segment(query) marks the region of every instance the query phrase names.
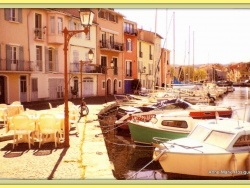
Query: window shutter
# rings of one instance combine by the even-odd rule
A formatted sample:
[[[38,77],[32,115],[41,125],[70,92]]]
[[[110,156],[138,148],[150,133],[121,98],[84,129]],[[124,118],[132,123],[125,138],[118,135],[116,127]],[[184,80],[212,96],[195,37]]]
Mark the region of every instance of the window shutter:
[[[22,23],[22,9],[20,9],[22,8],[18,9],[18,22]]]
[[[19,49],[19,53],[18,66],[18,70],[24,70],[24,57],[23,46],[20,46]]]
[[[9,15],[10,17],[10,9],[6,8],[5,7],[4,12],[5,20],[8,21],[10,20]]]
[[[11,70],[11,46],[7,44],[6,47],[6,62],[7,70]]]
[[[55,71],[59,72],[58,61],[58,49],[53,50],[54,54],[53,52],[54,55],[55,61]]]
[[[46,72],[49,71],[49,50],[47,46],[44,47],[45,53],[45,70]]]

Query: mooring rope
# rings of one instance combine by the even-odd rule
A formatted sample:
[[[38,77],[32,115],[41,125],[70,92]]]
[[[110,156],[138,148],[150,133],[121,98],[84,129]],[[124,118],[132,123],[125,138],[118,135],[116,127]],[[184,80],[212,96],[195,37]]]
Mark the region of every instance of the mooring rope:
[[[104,139],[105,141],[114,145],[121,146],[126,146],[134,148],[138,147],[147,148],[156,148],[154,146],[150,145],[140,145],[133,143],[129,144],[121,143],[113,142],[109,140],[104,137]]]
[[[139,173],[149,165],[155,161],[155,159],[152,159],[151,161],[144,166],[138,171],[132,175],[127,178],[128,179],[130,179],[137,175]],[[156,156],[156,160],[157,159],[164,153],[164,150],[162,150],[160,154]]]

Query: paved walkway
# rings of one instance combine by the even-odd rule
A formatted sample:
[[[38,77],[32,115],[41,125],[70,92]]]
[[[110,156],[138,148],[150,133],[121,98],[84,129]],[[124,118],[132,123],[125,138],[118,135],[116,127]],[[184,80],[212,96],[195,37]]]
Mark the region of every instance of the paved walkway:
[[[6,135],[5,129],[0,129],[0,162],[1,160],[0,177],[1,180],[8,180],[12,179],[21,180],[53,180],[113,180],[115,179],[112,173],[112,169],[110,165],[106,147],[102,136],[97,137],[94,135],[102,133],[97,120],[97,114],[109,104],[102,104],[103,97],[94,97],[85,99],[90,109],[90,113],[86,119],[82,118],[79,124],[79,136],[76,136],[76,130],[73,126],[70,132],[70,148],[64,148],[62,143],[57,149],[52,143],[44,144],[39,150],[36,142],[29,151],[27,144],[20,144],[12,151],[12,134]],[[24,107],[28,107],[32,109],[36,106],[39,107],[48,105],[47,101],[43,102],[31,103],[24,104]],[[52,105],[62,104],[63,101],[50,101]],[[110,96],[108,101],[112,101],[112,96]]]

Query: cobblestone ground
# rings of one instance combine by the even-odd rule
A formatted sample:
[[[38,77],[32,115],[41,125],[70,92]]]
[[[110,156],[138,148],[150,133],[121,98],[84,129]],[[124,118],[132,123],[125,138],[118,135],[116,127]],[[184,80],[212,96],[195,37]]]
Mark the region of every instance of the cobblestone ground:
[[[86,123],[83,117],[78,125],[80,134],[76,136],[76,128],[72,127],[70,134],[70,148],[64,148],[62,143],[56,149],[53,143],[49,143],[42,145],[40,149],[38,149],[38,142],[29,150],[27,144],[19,144],[13,151],[12,146],[12,140],[0,141],[0,159],[1,163],[0,174],[0,179],[5,180],[14,179],[18,180],[22,179],[33,180],[46,180],[50,179],[57,180],[68,180],[105,179],[114,179],[108,157],[104,141],[102,136],[96,137],[94,135],[101,133],[101,128],[100,130],[96,115],[103,107],[103,105],[92,105],[88,105],[90,109],[90,114],[88,115]],[[6,130],[0,129],[1,134]]]

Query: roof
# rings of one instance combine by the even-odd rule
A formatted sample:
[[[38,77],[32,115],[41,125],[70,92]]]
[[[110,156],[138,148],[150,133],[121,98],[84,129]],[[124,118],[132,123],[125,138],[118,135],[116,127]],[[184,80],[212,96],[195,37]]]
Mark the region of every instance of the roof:
[[[230,118],[229,119],[221,118],[217,120],[212,120],[199,123],[201,125],[209,129],[215,130],[218,131],[231,133],[236,134],[242,131],[250,131],[250,123],[246,121],[239,120]]]

